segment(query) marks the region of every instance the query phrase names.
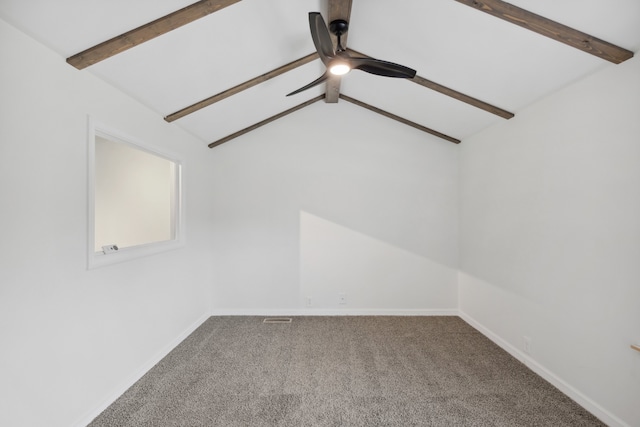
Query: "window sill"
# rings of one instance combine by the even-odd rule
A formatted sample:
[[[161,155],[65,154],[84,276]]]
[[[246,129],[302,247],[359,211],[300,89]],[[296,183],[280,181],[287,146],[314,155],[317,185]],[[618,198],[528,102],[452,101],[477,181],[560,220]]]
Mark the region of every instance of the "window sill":
[[[142,245],[122,248],[117,251],[106,254],[99,252],[89,253],[87,268],[92,269],[115,264],[132,260],[148,256],[173,250],[180,248],[184,246],[184,242],[180,240],[172,240],[170,241],[158,242]]]

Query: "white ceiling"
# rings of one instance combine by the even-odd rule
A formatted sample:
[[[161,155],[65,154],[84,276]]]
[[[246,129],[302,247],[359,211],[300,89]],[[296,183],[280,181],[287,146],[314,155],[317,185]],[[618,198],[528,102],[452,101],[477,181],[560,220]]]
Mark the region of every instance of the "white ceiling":
[[[418,75],[516,114],[529,104],[601,68],[615,65],[451,0],[406,0],[395,2],[380,0],[353,0],[348,46],[367,55],[405,65],[417,70]],[[325,12],[326,4],[321,0],[244,0],[78,72],[94,73],[164,116],[314,52],[306,14],[310,11]],[[59,53],[62,60],[81,51],[195,2],[191,0],[31,0],[0,0],[0,17]],[[461,140],[503,119],[403,79],[390,79],[355,71],[342,78],[341,93]],[[317,60],[173,122],[200,138],[207,144],[276,114],[323,93],[324,85],[288,98],[284,95],[323,74],[324,66]],[[640,49],[640,0],[510,0],[513,4],[635,52]]]

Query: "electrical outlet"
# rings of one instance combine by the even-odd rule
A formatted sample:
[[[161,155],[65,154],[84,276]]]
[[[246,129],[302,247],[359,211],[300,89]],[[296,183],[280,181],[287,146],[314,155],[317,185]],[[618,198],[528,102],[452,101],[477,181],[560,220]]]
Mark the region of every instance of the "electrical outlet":
[[[105,254],[112,253],[118,251],[118,246],[114,244],[112,245],[108,245],[102,246],[103,253]]]
[[[347,303],[347,298],[345,293],[340,293],[339,296],[339,304],[342,305],[346,305]]]
[[[307,307],[311,307],[312,305],[312,298],[308,296],[307,298],[306,296],[306,305]]]
[[[523,336],[523,349],[526,354],[530,354],[531,350],[531,338],[527,336]]]

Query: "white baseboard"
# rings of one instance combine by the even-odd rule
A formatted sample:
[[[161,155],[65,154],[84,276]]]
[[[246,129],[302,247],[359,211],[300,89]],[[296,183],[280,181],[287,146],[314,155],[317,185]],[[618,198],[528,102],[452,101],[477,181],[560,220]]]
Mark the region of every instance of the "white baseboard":
[[[159,351],[145,363],[137,369],[135,373],[126,380],[100,405],[81,418],[79,421],[73,424],[74,427],[85,427],[92,421],[118,398],[162,359],[209,318],[208,313],[199,318]]]
[[[350,309],[346,308],[342,309],[257,309],[213,309],[211,315],[214,316],[458,316],[458,309],[357,309]]]
[[[567,383],[555,374],[536,361],[531,357],[509,343],[464,312],[459,311],[459,316],[465,321],[515,358],[520,361],[541,377],[547,381],[610,427],[630,427],[630,426]]]

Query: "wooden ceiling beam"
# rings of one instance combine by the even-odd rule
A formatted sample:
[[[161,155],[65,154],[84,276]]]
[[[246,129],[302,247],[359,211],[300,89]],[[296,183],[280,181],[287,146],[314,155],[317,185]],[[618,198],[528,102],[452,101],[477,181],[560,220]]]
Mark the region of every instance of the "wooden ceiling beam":
[[[328,3],[327,25],[337,19],[342,19],[350,23],[350,17],[352,5],[352,0],[329,0]],[[326,93],[325,102],[330,103],[337,103],[339,98],[341,78],[340,76],[330,75],[326,85]],[[348,32],[341,36],[342,47],[346,48],[347,42]],[[337,46],[337,38],[332,33],[331,36],[334,46]]]
[[[460,140],[421,125],[373,106],[340,93],[340,98],[346,101],[367,109],[374,112],[402,123],[450,142],[457,144],[461,142]]]
[[[78,69],[82,69],[108,58],[189,23],[236,3],[241,0],[202,0],[198,2],[139,27],[83,51],[68,58],[66,62]]]
[[[514,114],[495,106],[444,86],[417,75],[412,79],[405,79],[407,80],[443,94],[470,105],[501,117],[507,119],[514,117]],[[356,51],[352,49],[348,49],[348,53],[352,55],[352,56],[369,58],[369,56],[360,52]]]
[[[472,106],[476,107],[505,119],[513,118],[515,114],[505,110],[454,90],[417,75],[414,78],[409,80],[415,83],[453,98],[459,101],[464,102]]]
[[[183,117],[238,93],[270,79],[278,76],[310,62],[318,58],[317,51],[306,56],[273,70],[210,97],[182,109],[163,118],[168,122],[172,122]]]
[[[546,18],[500,0],[455,0],[461,3],[504,20],[578,49],[617,64],[629,59],[635,55],[630,51],[585,33]]]
[[[254,130],[265,125],[303,108],[316,102],[322,99],[326,96],[324,94],[318,96],[298,105],[280,113],[266,119],[246,128],[213,142],[207,145],[209,148],[213,148],[231,140]]]

